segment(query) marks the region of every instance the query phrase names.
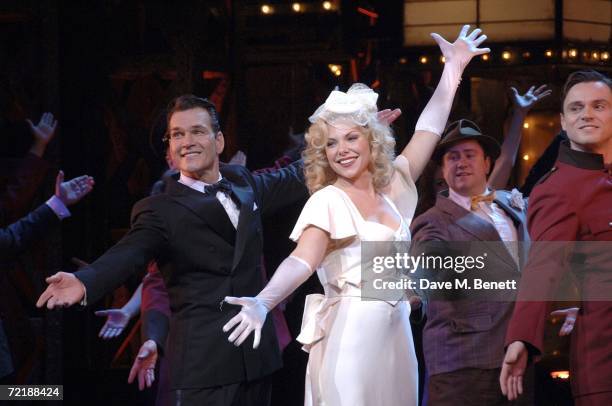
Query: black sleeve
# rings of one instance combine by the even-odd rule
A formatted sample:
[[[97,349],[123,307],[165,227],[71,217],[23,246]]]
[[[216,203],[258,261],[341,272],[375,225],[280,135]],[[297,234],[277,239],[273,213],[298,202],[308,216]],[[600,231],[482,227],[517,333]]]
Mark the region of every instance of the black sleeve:
[[[169,319],[167,315],[157,310],[152,309],[146,311],[141,314],[142,322],[141,333],[143,342],[148,340],[152,340],[156,342],[158,350],[162,354],[164,350],[169,329]]]
[[[520,190],[525,196],[529,196],[532,190],[541,178],[548,173],[555,163],[557,158],[561,142],[567,138],[564,131],[561,131],[553,140],[539,158],[528,173],[528,175],[520,189]]]
[[[254,175],[253,178],[255,191],[262,204],[262,215],[268,215],[283,207],[290,205],[304,199],[308,196],[308,191],[304,183],[303,166],[303,162],[299,160],[285,167],[273,172]]]
[[[89,266],[75,272],[75,276],[85,285],[88,305],[92,304],[120,285],[131,275],[145,269],[149,262],[161,252],[168,239],[166,224],[161,216],[147,204],[142,201],[134,206],[132,218],[132,226],[127,235]]]
[[[5,228],[0,229],[0,260],[6,261],[11,259],[25,249],[34,240],[45,234],[50,229],[60,223],[60,220],[48,205],[43,204],[23,218]]]

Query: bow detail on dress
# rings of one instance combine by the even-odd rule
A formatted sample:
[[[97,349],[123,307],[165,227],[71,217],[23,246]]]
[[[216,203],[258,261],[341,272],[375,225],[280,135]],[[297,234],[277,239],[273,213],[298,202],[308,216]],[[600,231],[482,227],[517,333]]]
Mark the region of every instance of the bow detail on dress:
[[[340,301],[341,297],[336,297],[328,298],[321,294],[311,294],[306,296],[301,331],[296,340],[302,344],[302,349],[306,352],[310,352],[310,348],[325,337],[325,326],[330,324],[326,322],[329,315],[330,309],[334,305]]]

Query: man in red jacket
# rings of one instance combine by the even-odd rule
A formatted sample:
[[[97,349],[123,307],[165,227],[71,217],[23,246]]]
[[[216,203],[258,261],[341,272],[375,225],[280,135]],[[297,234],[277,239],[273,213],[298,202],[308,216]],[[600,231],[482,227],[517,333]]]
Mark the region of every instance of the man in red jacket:
[[[561,123],[570,140],[561,145],[556,164],[534,189],[530,197],[528,216],[529,231],[533,242],[547,242],[540,245],[547,255],[537,255],[542,251],[533,248],[526,268],[523,273],[519,295],[506,337],[507,349],[500,377],[501,390],[510,400],[515,399],[522,393],[522,377],[529,358],[542,354],[545,321],[548,305],[545,300],[551,300],[562,276],[574,272],[583,299],[572,337],[570,363],[572,392],[577,406],[612,404],[612,309],[610,282],[612,267],[610,251],[591,250],[597,246],[612,247],[607,242],[612,241],[612,79],[593,71],[571,74],[564,87]],[[570,261],[586,248],[592,251],[581,257],[579,271]],[[573,246],[572,255],[548,255],[559,248]],[[554,241],[566,243],[548,243]]]

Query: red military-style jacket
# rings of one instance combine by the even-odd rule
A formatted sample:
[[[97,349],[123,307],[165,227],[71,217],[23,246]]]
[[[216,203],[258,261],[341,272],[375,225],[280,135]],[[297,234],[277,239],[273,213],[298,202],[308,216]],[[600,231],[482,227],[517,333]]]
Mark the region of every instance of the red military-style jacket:
[[[519,294],[506,337],[506,345],[518,340],[526,343],[532,355],[537,356],[542,353],[545,324],[549,308],[549,301],[535,301],[525,293],[535,286],[548,297],[565,275],[572,272],[582,297],[579,314],[571,338],[570,364],[572,393],[574,397],[599,392],[612,392],[612,301],[587,299],[594,297],[593,293],[608,292],[608,298],[612,300],[612,242],[612,222],[612,166],[605,166],[602,155],[572,150],[567,143],[561,145],[557,162],[551,171],[534,189],[530,197],[528,212],[528,222],[531,239],[534,243],[550,241],[569,242],[566,246],[578,246],[599,247],[593,255],[583,255],[581,267],[572,266],[569,259],[572,255],[560,255],[553,257],[538,254],[538,250],[532,247],[528,263],[523,272]],[[608,252],[601,252],[601,246],[609,246]]]

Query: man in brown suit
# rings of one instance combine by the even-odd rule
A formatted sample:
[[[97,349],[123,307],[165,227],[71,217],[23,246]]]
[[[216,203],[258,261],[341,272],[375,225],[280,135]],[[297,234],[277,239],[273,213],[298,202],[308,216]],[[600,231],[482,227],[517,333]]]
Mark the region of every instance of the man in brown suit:
[[[488,255],[484,271],[491,271],[495,279],[518,279],[519,267],[526,255],[526,247],[517,241],[528,241],[524,202],[515,192],[492,191],[487,188],[487,176],[500,152],[500,146],[493,138],[483,135],[475,124],[465,119],[449,125],[441,142],[434,153],[434,158],[441,163],[444,177],[450,189],[438,195],[435,206],[414,220],[411,226],[414,248],[424,248],[425,254],[434,255],[427,247],[426,241],[446,241],[450,249],[467,256],[465,241],[482,241]],[[504,338],[512,310],[512,302],[496,300],[477,300],[469,298],[460,300],[431,300],[426,307],[427,321],[423,334],[424,352],[428,376],[428,405],[454,405],[458,403],[477,405],[504,405],[508,402],[503,396],[497,382],[500,370],[499,366],[504,354]]]

